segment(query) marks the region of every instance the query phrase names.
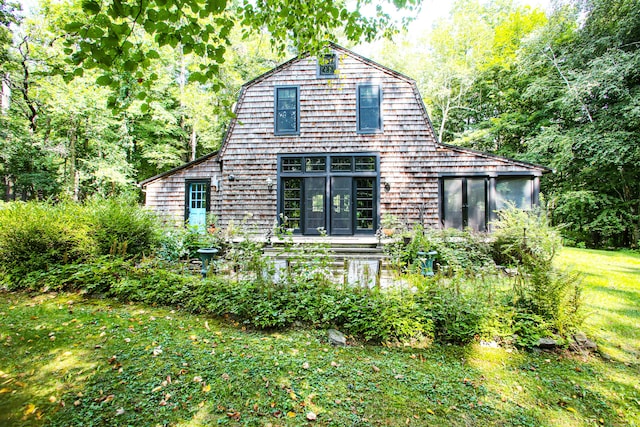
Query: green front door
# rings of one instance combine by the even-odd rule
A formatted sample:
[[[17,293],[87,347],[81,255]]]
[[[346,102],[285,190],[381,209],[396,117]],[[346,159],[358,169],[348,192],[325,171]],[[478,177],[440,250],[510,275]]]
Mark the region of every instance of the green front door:
[[[206,229],[206,215],[208,210],[209,196],[209,186],[208,182],[202,181],[193,181],[187,182],[186,191],[186,213],[187,224],[191,227],[197,228],[203,231]]]

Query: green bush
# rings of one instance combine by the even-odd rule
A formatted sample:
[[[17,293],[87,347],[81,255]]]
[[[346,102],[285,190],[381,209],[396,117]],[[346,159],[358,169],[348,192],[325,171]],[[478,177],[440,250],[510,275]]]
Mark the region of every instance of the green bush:
[[[581,292],[578,275],[560,272],[553,265],[553,259],[561,247],[562,239],[558,230],[550,225],[546,216],[542,210],[525,211],[512,208],[499,212],[499,219],[495,224],[494,256],[497,261],[516,268],[517,274],[513,282],[515,305],[519,312],[537,315],[545,322],[552,324],[552,331],[565,334],[581,322],[580,308],[581,302],[580,298]]]
[[[135,201],[127,198],[116,198],[106,199],[98,198],[91,201],[85,206],[91,227],[91,234],[95,242],[97,250],[100,255],[115,255],[125,257],[139,257],[145,254],[149,254],[156,246],[159,239],[158,224],[154,215],[150,212],[141,208]]]
[[[68,202],[58,204],[29,202],[27,203],[16,202],[4,204],[0,212],[0,269],[15,286],[29,273],[48,270],[59,265],[65,265],[84,262],[96,254],[96,248],[90,232],[90,226],[81,206]]]

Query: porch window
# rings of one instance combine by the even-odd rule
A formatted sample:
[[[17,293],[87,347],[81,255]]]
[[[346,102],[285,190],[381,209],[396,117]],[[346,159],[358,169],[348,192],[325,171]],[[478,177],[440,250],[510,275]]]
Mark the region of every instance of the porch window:
[[[503,177],[497,179],[496,186],[496,209],[499,210],[505,209],[510,205],[523,210],[528,210],[532,208],[533,194],[533,179],[530,177]]]
[[[379,85],[365,84],[357,86],[357,131],[360,133],[374,133],[382,131],[381,100],[381,91]]]
[[[299,89],[296,85],[289,87],[276,87],[275,92],[274,133],[277,135],[295,135],[299,133]]]

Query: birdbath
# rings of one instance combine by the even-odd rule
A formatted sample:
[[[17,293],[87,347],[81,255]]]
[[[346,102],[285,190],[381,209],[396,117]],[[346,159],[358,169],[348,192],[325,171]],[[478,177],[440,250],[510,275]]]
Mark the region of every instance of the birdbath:
[[[433,265],[435,259],[436,251],[420,251],[417,253],[421,269],[421,274],[424,276],[434,276]]]
[[[202,248],[197,250],[198,255],[202,262],[202,266],[201,273],[204,279],[207,275],[210,263],[214,257],[218,254],[219,250],[216,248]]]

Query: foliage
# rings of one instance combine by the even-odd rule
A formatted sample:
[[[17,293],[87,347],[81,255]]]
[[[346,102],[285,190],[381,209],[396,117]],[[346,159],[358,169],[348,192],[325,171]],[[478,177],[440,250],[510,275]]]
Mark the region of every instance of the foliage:
[[[158,239],[157,232],[157,220],[151,212],[141,209],[137,202],[128,198],[121,197],[108,199],[96,198],[86,205],[87,211],[91,228],[91,234],[97,246],[98,253],[102,255],[116,255],[126,257],[139,257],[145,254],[150,254],[155,248]]]
[[[67,202],[56,205],[49,203],[29,203],[15,202],[4,204],[0,210],[0,270],[7,276],[5,280],[17,283],[31,272],[38,271],[46,271],[54,266],[83,262],[96,254],[96,248],[90,234],[91,229],[83,210],[79,205]]]
[[[40,283],[42,279],[46,279],[41,287],[58,288],[54,281],[61,280],[61,286],[68,282],[66,275],[72,282],[84,274],[82,265],[98,256],[107,255],[130,258],[152,252],[156,241],[157,225],[155,217],[126,199],[96,200],[84,205],[68,201],[58,203],[46,202],[15,202],[3,204],[0,210],[0,270],[7,274],[6,282],[15,286],[25,282],[22,286],[33,287],[33,283]],[[94,274],[96,280],[101,280],[99,268]],[[52,275],[50,280],[43,276]]]
[[[565,334],[581,323],[581,318],[579,313],[581,289],[578,276],[557,271],[553,266],[553,261],[561,246],[561,237],[558,231],[550,225],[548,219],[540,209],[525,211],[512,208],[498,212],[498,221],[494,223],[495,233],[494,252],[497,260],[517,269],[514,284],[516,305],[527,312],[540,316],[545,321],[551,323],[554,329],[561,334]]]
[[[80,13],[64,25],[67,60],[74,67],[73,74],[82,74],[83,70],[98,69],[105,73],[96,79],[97,84],[120,89],[126,80],[112,72],[115,67],[136,79],[145,90],[140,92],[140,99],[146,100],[147,92],[158,78],[158,74],[145,72],[160,56],[158,50],[164,47],[178,48],[185,54],[194,54],[206,59],[197,70],[193,70],[188,77],[190,82],[211,83],[218,89],[222,86],[218,71],[225,60],[225,53],[231,42],[232,29],[240,26],[245,33],[268,31],[273,47],[282,52],[290,40],[299,52],[311,51],[316,52],[325,47],[326,42],[335,38],[335,31],[341,29],[349,40],[356,41],[362,39],[373,40],[381,31],[394,29],[392,18],[379,6],[374,17],[368,17],[360,12],[360,2],[355,9],[340,1],[314,1],[301,4],[285,0],[258,3],[225,1],[206,3],[194,0],[178,3],[162,0],[140,4],[132,1],[99,3],[95,1],[83,1]],[[397,8],[414,7],[418,2],[414,0],[388,1]],[[142,112],[149,110],[149,103],[143,103]],[[361,3],[370,4],[370,0]]]
[[[401,271],[408,271],[419,272],[420,268],[418,252],[426,252],[433,251],[438,252],[435,256],[437,268],[450,273],[478,271],[482,269],[491,268],[494,264],[491,255],[491,248],[486,235],[466,230],[462,231],[453,229],[432,229],[424,230],[421,226],[417,226],[406,236],[409,241],[399,240],[392,241],[384,245],[385,253],[389,256],[391,264]]]
[[[422,285],[424,288],[418,296],[422,301],[422,305],[426,311],[426,317],[432,321],[435,340],[439,342],[467,343],[480,336],[483,331],[483,325],[490,317],[491,311],[496,309],[495,295],[493,289],[486,282],[469,280],[460,275],[448,279],[438,280],[425,280]],[[493,334],[488,336],[489,340],[494,338]]]

